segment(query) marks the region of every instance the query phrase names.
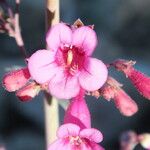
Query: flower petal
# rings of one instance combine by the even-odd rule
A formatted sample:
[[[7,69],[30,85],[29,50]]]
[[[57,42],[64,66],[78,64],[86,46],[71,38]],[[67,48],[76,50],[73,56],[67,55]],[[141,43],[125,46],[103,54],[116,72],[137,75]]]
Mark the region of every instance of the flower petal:
[[[91,141],[98,143],[102,141],[103,140],[103,136],[101,132],[99,130],[92,128],[87,129],[89,128],[85,129],[83,129],[80,133],[80,137],[88,139]]]
[[[66,140],[60,139],[57,140],[51,144],[49,145],[48,150],[71,150],[72,149],[70,144],[66,142],[64,141]]]
[[[69,99],[76,96],[79,93],[80,89],[80,88],[77,77],[75,76],[68,76],[65,74],[64,74],[63,70],[59,69],[57,72],[57,75],[53,77],[49,84],[49,90],[52,95],[60,99]]]
[[[46,40],[47,44],[50,49],[50,50],[57,51],[58,49],[61,45],[62,44],[68,44],[70,45],[72,41],[72,32],[70,28],[66,25],[64,23],[60,23],[56,25],[51,28],[48,32],[46,36]]]
[[[90,146],[92,147],[92,150],[105,150],[103,147],[93,142],[90,142]]]
[[[89,55],[91,55],[95,48],[97,44],[97,36],[94,30],[89,27],[85,26],[81,27],[75,30],[75,32],[73,34],[73,40],[72,44],[77,47],[79,48],[79,47],[83,49],[89,57]]]
[[[103,62],[97,59],[93,58],[89,58],[85,63],[85,67],[84,70],[82,70],[81,74],[79,76],[79,81],[83,89],[87,90],[88,91],[94,91],[98,89],[106,82],[107,78],[108,72],[107,68]]]
[[[54,53],[52,51],[44,50],[39,50],[36,52],[29,58],[28,63],[29,73],[30,71],[31,76],[36,82],[41,83],[41,84],[46,82],[49,81],[56,72],[57,68],[57,66],[54,62]]]
[[[80,131],[80,127],[77,125],[70,123],[62,125],[61,125],[58,130],[57,133],[58,138],[65,138],[71,136],[78,136]]]

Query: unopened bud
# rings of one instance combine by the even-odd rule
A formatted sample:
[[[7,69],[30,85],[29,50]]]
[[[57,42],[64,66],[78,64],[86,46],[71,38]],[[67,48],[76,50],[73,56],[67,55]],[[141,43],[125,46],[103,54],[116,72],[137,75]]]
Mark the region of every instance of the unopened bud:
[[[138,110],[137,104],[133,101],[131,97],[121,88],[122,86],[122,84],[121,84],[113,78],[112,77],[108,77],[108,80],[107,80],[105,85],[99,90],[101,96],[103,96],[106,100],[110,101],[112,98],[114,101],[116,106],[123,115],[127,116],[131,116],[137,112]]]
[[[121,89],[119,90],[118,91],[116,95],[115,94],[114,101],[116,106],[123,115],[127,116],[131,116],[137,112],[138,111],[138,107],[136,103],[135,104],[135,100],[134,102],[131,97]]]
[[[18,70],[12,71],[4,76],[3,79],[3,84],[6,90],[10,92],[16,91],[17,90],[24,86],[28,81],[30,77],[30,75],[28,69],[29,68],[23,68]]]
[[[136,63],[133,61],[131,61],[119,59],[120,60],[115,61],[113,64],[114,67],[118,70],[123,72],[126,76],[127,77],[129,78],[133,85],[134,85],[141,95],[142,95],[146,98],[150,100],[150,77],[149,77],[141,72],[135,69],[134,69],[133,65]]]
[[[30,83],[22,88],[16,92],[16,96],[22,101],[24,101],[22,102],[28,101],[35,97],[37,94],[38,96],[38,94],[40,91],[41,90],[40,85],[36,84],[38,83],[33,82],[31,83]]]

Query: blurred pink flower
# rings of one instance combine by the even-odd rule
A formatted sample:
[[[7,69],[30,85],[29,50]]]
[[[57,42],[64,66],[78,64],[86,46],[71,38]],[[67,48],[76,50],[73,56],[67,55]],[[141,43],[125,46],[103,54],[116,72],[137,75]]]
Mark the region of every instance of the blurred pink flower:
[[[38,92],[39,93],[41,89],[40,85],[39,85],[34,82],[32,82],[28,84],[20,89],[16,92],[16,96],[22,101],[24,101],[22,102],[28,101],[35,97],[37,94],[38,96]]]
[[[49,146],[48,150],[105,150],[102,147],[97,144],[98,143],[102,141],[103,137],[101,133],[101,132],[96,129],[92,128],[80,129],[80,127],[79,126],[75,124],[69,123],[70,124],[65,124],[61,126],[58,130],[57,135],[58,139],[53,143]]]
[[[91,128],[91,118],[90,113],[88,107],[84,98],[84,92],[85,91],[81,90],[78,96],[74,98],[72,99],[74,100],[71,100],[69,105],[66,111],[64,119],[64,123],[73,123],[79,125],[81,129],[86,128]]]
[[[124,91],[120,89],[114,97],[114,101],[116,106],[120,111],[123,115],[127,116],[131,116],[135,114],[138,110],[138,106],[137,105],[129,95]]]
[[[17,90],[24,86],[28,81],[30,77],[29,71],[28,68],[23,68],[16,70],[12,71],[4,76],[2,82],[3,80],[3,85],[7,91],[12,92]]]
[[[27,67],[23,68],[17,70],[14,70],[8,73],[4,76],[2,82],[3,80],[3,85],[7,91],[12,92],[16,92],[16,96],[22,101],[28,101],[35,97],[40,91],[40,90],[44,89],[44,85],[40,85],[38,84],[34,81],[32,81],[30,77],[31,77],[29,71]]]
[[[60,23],[52,27],[47,34],[46,40],[47,44],[51,51],[45,50],[39,50],[30,57],[28,61],[28,65],[29,71],[33,79],[40,84],[48,82],[49,84],[49,92],[58,98],[69,99],[76,96],[79,92],[81,88],[88,91],[93,91],[99,89],[105,82],[107,78],[107,69],[104,63],[97,59],[90,57],[92,54],[97,44],[97,38],[96,34],[94,30],[87,26],[82,26],[72,31],[71,28],[63,23]]]

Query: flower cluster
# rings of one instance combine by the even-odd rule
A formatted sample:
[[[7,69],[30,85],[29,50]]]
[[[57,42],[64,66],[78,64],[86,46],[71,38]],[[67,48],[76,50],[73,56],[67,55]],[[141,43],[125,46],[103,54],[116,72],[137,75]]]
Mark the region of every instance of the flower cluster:
[[[120,59],[106,65],[100,60],[91,57],[91,56],[95,49],[97,44],[97,37],[93,26],[86,26],[79,20],[72,25],[69,25],[65,23],[60,23],[53,26],[48,32],[46,36],[46,41],[48,46],[48,50],[43,49],[37,51],[28,58],[27,59],[27,66],[28,67],[13,71],[5,75],[3,79],[3,84],[6,90],[10,92],[16,91],[16,95],[24,102],[33,98],[42,90],[43,90],[59,99],[71,99],[64,118],[64,124],[58,129],[57,136],[57,140],[49,146],[48,150],[103,150],[103,148],[97,144],[102,141],[103,137],[100,131],[91,127],[91,118],[90,113],[83,95],[88,94],[97,97],[97,98],[101,96],[108,101],[113,100],[116,106],[123,115],[127,116],[131,116],[138,111],[138,106],[132,99],[123,89],[122,84],[112,77],[108,75],[108,69],[112,66],[121,71],[128,77],[137,89],[145,98],[150,99],[150,78],[133,68],[135,62]],[[141,141],[144,138],[140,137]]]
[[[96,129],[95,128],[91,128],[91,122],[90,113],[88,109],[87,105],[84,98],[84,92],[85,91],[81,90],[76,98],[72,99],[65,114],[64,123],[58,130],[57,135],[58,139],[53,143],[49,146],[48,150],[72,150],[103,150],[105,149],[97,144],[97,143],[101,142],[103,138],[102,133]]]

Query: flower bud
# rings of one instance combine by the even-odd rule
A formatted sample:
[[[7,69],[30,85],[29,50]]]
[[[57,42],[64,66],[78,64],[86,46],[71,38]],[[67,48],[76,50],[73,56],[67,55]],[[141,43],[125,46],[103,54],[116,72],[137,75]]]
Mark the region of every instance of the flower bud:
[[[29,68],[21,68],[23,69],[16,70],[11,72],[7,74],[3,77],[3,84],[6,90],[10,92],[16,91],[17,90],[24,86],[28,81],[30,77],[30,75],[28,69]]]
[[[123,115],[127,116],[131,116],[137,112],[138,110],[137,104],[133,101],[129,95],[121,88],[122,86],[122,84],[121,84],[113,78],[112,77],[108,77],[108,80],[107,80],[105,85],[98,91],[100,91],[100,95],[104,97],[106,100],[110,101],[112,98],[114,101],[116,106]]]
[[[116,95],[115,94],[114,101],[116,106],[123,115],[128,116],[132,116],[134,114],[138,111],[138,107],[136,103],[134,103],[136,102],[132,100],[130,96],[121,89],[119,90],[118,91]]]
[[[150,100],[150,77],[149,77],[141,72],[135,69],[134,69],[133,65],[136,63],[133,61],[131,61],[119,59],[120,60],[115,61],[113,64],[116,69],[123,72],[126,76],[127,77],[129,78],[132,83],[139,92],[142,95],[146,98]]]
[[[37,96],[41,89],[39,84],[38,86],[35,82],[31,82],[33,83],[30,83],[22,88],[16,92],[16,96],[22,101],[25,102],[30,100],[36,96],[36,94]]]

